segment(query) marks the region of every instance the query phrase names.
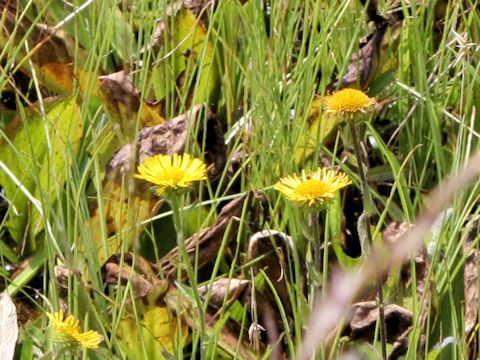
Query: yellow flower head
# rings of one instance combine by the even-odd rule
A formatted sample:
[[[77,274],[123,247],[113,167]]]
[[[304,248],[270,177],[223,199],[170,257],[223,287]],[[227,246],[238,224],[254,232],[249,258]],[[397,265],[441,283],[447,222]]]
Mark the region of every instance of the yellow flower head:
[[[287,199],[296,203],[301,206],[307,206],[311,208],[318,208],[328,204],[335,196],[339,189],[345,187],[351,183],[350,179],[344,174],[337,174],[332,170],[324,168],[317,168],[317,170],[308,173],[304,170],[301,171],[301,175],[294,174],[280,179],[275,185],[274,188],[282,193]]]
[[[69,315],[65,318],[63,311],[61,309],[59,312],[47,313],[47,315],[55,330],[57,335],[56,339],[66,347],[81,347],[87,349],[97,349],[103,338],[98,332],[92,330],[82,333],[80,327],[79,322],[73,315]]]
[[[364,112],[370,110],[376,103],[375,99],[367,96],[366,94],[359,90],[349,88],[345,88],[337,92],[330,96],[326,96],[326,109],[327,113],[349,113]]]
[[[189,154],[177,155],[179,154],[169,155],[165,155],[159,154],[145,159],[143,163],[139,165],[137,169],[139,173],[135,175],[136,178],[143,179],[158,186],[156,191],[159,196],[168,190],[184,189],[189,187],[192,182],[206,179],[207,172],[205,163],[199,159],[191,157]]]

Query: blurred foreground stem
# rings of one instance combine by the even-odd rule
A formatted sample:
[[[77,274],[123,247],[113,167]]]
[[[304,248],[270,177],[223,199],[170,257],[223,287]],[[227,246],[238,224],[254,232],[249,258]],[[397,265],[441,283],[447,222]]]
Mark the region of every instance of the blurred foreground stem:
[[[361,183],[361,187],[364,210],[364,216],[363,216],[365,232],[367,239],[369,250],[373,255],[374,249],[371,228],[371,222],[370,218],[373,207],[373,204],[368,184],[363,166],[360,144],[356,129],[356,125],[353,119],[349,119],[348,122],[353,141],[355,154],[358,165],[358,171]],[[380,331],[380,335],[382,359],[387,360],[386,347],[386,331],[384,309],[384,301],[381,280],[377,274],[375,279],[377,296],[377,305],[379,309]]]

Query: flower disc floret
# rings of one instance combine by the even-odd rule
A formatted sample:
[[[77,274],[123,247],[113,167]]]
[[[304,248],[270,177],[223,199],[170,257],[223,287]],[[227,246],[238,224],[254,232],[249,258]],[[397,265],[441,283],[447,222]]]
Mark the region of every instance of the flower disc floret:
[[[97,332],[92,330],[82,333],[80,327],[79,322],[73,315],[69,315],[65,318],[63,311],[60,310],[59,312],[47,313],[47,316],[52,324],[56,332],[56,338],[59,343],[66,347],[79,347],[87,349],[97,349],[104,338]]]
[[[172,155],[167,155],[159,154],[144,160],[137,168],[139,174],[134,175],[136,178],[143,179],[158,186],[156,192],[160,197],[167,190],[187,189],[193,182],[207,179],[207,171],[205,163],[201,159],[194,158],[187,154],[180,155],[176,154]]]
[[[283,194],[289,200],[300,206],[304,206],[312,208],[317,208],[327,205],[335,196],[340,189],[347,186],[351,183],[350,179],[344,174],[337,174],[332,170],[324,168],[319,168],[311,173],[302,169],[300,176],[296,174],[290,175],[282,178],[275,184],[274,188]]]
[[[332,95],[326,97],[326,111],[329,113],[348,113],[365,112],[371,109],[376,103],[375,99],[367,96],[366,94],[359,90],[348,88],[340,90]]]

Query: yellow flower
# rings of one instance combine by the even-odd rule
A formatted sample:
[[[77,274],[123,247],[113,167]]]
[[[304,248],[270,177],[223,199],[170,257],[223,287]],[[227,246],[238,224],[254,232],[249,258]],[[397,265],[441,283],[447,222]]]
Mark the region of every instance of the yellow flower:
[[[79,322],[73,315],[69,315],[65,318],[63,311],[61,309],[59,312],[47,313],[49,319],[55,329],[57,336],[57,340],[67,347],[81,347],[87,349],[97,349],[103,338],[98,332],[92,330],[82,333],[80,327]]]
[[[205,163],[199,159],[192,157],[188,154],[181,155],[175,154],[172,156],[159,154],[145,159],[143,163],[139,165],[137,169],[139,173],[135,175],[136,178],[143,179],[158,186],[156,193],[160,196],[167,190],[173,189],[173,190],[186,188],[190,186],[192,182],[206,179],[207,172]]]
[[[321,207],[329,203],[335,196],[339,189],[345,187],[351,183],[350,179],[344,174],[337,174],[332,170],[324,168],[317,168],[317,170],[308,173],[304,170],[301,171],[301,175],[294,174],[280,179],[275,185],[274,188],[282,193],[285,197],[301,206],[307,206],[313,208]]]
[[[345,88],[337,92],[330,96],[326,96],[326,113],[349,113],[364,112],[370,110],[376,103],[375,99],[367,96],[366,94],[359,90],[349,88]]]

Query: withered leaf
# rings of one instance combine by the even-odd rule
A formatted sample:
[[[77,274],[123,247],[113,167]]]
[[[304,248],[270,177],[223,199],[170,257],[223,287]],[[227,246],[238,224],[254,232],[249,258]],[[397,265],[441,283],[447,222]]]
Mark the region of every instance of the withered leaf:
[[[137,119],[139,123],[137,128],[142,128],[146,126],[156,126],[166,121],[160,114],[162,110],[160,104],[156,104],[146,101],[140,99],[140,94],[133,85],[128,76],[123,70],[118,72],[100,77],[99,92],[101,101],[107,113],[114,123],[119,125],[124,142],[129,142],[133,140],[137,126]]]
[[[281,232],[274,230],[264,230],[254,234],[249,240],[246,261],[253,262],[252,268],[254,276],[262,271],[266,274],[271,281],[287,312],[291,312],[291,306],[289,294],[287,286],[287,281],[292,278],[289,273],[288,259],[291,255],[294,245],[291,237]],[[270,301],[274,306],[276,302],[268,290],[264,295],[270,297]],[[302,282],[302,279],[297,280]]]
[[[410,225],[405,221],[395,221],[388,224],[382,233],[382,238],[385,244],[389,246],[394,245],[398,241],[406,234],[410,227]]]
[[[399,241],[400,241],[410,228],[412,226],[404,221],[397,221],[389,223],[382,233],[383,242],[388,246],[392,246]],[[414,254],[415,270],[415,275],[417,291],[419,294],[423,294],[425,290],[425,281],[428,271],[428,264],[426,260],[426,249],[422,247],[422,250]],[[406,260],[401,269],[402,282],[408,286],[411,282],[410,263]]]
[[[199,271],[207,264],[216,258],[222,242],[225,236],[227,237],[227,242],[233,238],[238,228],[239,223],[237,219],[241,216],[242,209],[245,201],[245,197],[241,197],[231,201],[223,207],[214,224],[210,227],[201,231],[189,238],[185,242],[190,260],[194,265],[197,258],[198,260],[197,266]],[[179,252],[177,246],[161,259],[160,266],[163,270],[166,278],[171,279],[175,279],[177,275],[177,266],[179,259]],[[186,280],[187,276],[186,272],[182,272],[182,280]]]
[[[409,339],[409,335],[411,330],[411,327],[410,327],[394,341],[392,349],[388,357],[388,360],[395,360],[406,354],[408,350]],[[421,335],[421,341],[423,344],[424,340],[424,335]]]
[[[269,278],[274,290],[269,286],[252,289],[247,294],[245,302],[250,303],[254,310],[258,312],[258,319],[259,325],[265,329],[268,342],[272,348],[272,358],[282,358],[283,349],[279,340],[281,331],[283,325],[282,320],[279,315],[278,305],[273,290],[280,299],[284,310],[287,316],[292,316],[292,306],[289,295],[288,284],[295,281],[301,284],[298,288],[302,289],[304,279],[295,279],[289,270],[289,259],[292,255],[293,247],[293,242],[292,238],[284,233],[274,230],[264,230],[256,233],[250,238],[245,262],[252,263],[252,276],[262,275]],[[260,346],[260,335],[257,330],[252,332],[252,341],[255,347]],[[255,326],[251,329],[256,329],[257,324],[252,324]]]
[[[379,310],[375,301],[367,301],[353,304],[352,309],[353,314],[351,319],[344,329],[343,334],[348,336],[353,340],[362,339],[366,341],[373,341],[376,325],[379,315]],[[388,304],[384,307],[387,338],[387,343],[393,343],[398,340],[407,329],[411,327],[413,316],[410,311],[395,304]]]
[[[217,1],[197,0],[182,0],[183,6],[187,9],[191,11],[195,16],[199,16],[200,15],[208,8],[212,8],[216,5]]]
[[[138,296],[143,297],[150,291],[153,286],[156,286],[164,282],[158,276],[159,272],[158,268],[152,263],[142,257],[129,252],[122,255],[118,254],[112,255],[106,262],[102,269],[105,281],[107,284],[116,285],[120,284],[124,285],[130,283]]]
[[[339,87],[356,87],[363,88],[367,87],[374,77],[379,75],[378,72],[378,67],[380,51],[380,47],[384,35],[387,29],[388,22],[384,22],[379,26],[369,38],[367,42],[363,45],[357,54],[352,56],[352,59],[343,78],[328,87],[333,90]]]
[[[242,296],[243,292],[249,284],[251,282],[249,280],[233,278],[221,278],[215,281],[214,280],[213,285],[207,284],[198,288],[199,295],[205,298],[210,291],[209,304],[217,308],[221,308],[225,300],[228,304],[233,300],[237,299]]]

